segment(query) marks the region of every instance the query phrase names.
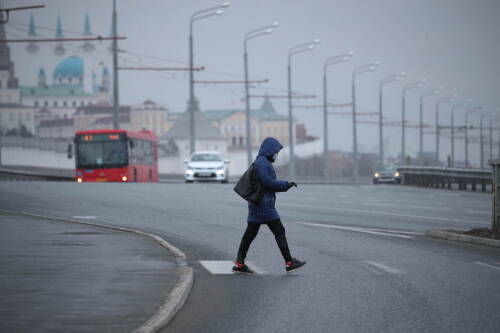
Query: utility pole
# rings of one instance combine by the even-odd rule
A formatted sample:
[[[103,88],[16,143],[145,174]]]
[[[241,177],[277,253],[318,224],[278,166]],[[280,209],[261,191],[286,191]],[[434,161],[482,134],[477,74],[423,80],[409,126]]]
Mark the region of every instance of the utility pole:
[[[112,24],[113,36],[114,37],[112,46],[113,52],[113,128],[118,130],[120,126],[119,121],[119,88],[118,65],[118,43],[116,38],[117,36],[117,21],[116,4],[116,0],[113,0]]]

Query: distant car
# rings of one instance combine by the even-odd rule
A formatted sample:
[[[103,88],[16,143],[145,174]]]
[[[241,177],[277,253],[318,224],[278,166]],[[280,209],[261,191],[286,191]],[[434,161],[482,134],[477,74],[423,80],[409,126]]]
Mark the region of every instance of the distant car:
[[[191,155],[190,159],[185,161],[186,166],[185,175],[185,179],[186,183],[191,183],[195,181],[219,181],[222,183],[227,183],[229,178],[228,169],[229,161],[224,159],[223,153],[211,151],[199,151],[201,152],[196,152]]]
[[[374,184],[385,183],[393,183],[400,184],[401,182],[401,178],[397,166],[384,166],[384,167],[377,169],[373,174],[373,182]]]

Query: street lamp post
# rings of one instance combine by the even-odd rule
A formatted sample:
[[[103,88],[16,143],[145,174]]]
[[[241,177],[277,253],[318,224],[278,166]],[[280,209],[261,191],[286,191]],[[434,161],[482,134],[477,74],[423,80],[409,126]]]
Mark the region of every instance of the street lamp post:
[[[455,160],[455,147],[454,143],[455,139],[454,134],[454,113],[456,109],[469,106],[472,101],[470,100],[472,99],[467,99],[469,100],[460,103],[454,104],[451,109],[450,129],[451,131],[451,166],[454,166]]]
[[[320,40],[316,39],[310,42],[299,44],[289,49],[288,54],[287,70],[288,92],[288,109],[289,117],[288,121],[289,133],[289,176],[292,180],[295,176],[295,169],[294,146],[293,123],[292,100],[291,63],[291,59],[293,55],[304,52],[313,50],[315,45],[319,44]]]
[[[484,169],[484,147],[483,128],[483,119],[487,116],[491,114],[491,112],[485,111],[486,112],[481,112],[480,117],[480,168],[483,169]]]
[[[358,155],[357,138],[357,130],[356,107],[356,87],[355,83],[356,75],[368,72],[373,72],[378,67],[380,63],[377,61],[355,68],[352,72],[352,111],[353,133],[353,177],[356,181],[359,175]]]
[[[252,162],[252,142],[251,131],[250,108],[249,80],[248,59],[247,44],[249,40],[272,33],[274,28],[278,26],[277,21],[271,25],[265,26],[251,31],[246,34],[244,38],[244,67],[245,83],[244,81],[245,88],[246,126],[246,141],[247,159],[247,163],[249,166]]]
[[[419,81],[407,84],[403,89],[402,100],[402,122],[401,120],[402,126],[401,149],[401,165],[405,165],[405,133],[406,121],[405,117],[406,111],[406,92],[409,90],[422,88],[426,83],[427,79],[423,78],[425,79],[423,79]]]
[[[118,65],[118,40],[116,39],[117,35],[117,19],[116,4],[116,0],[113,0],[112,25],[112,33],[114,38],[112,44],[112,48],[113,54],[112,58],[113,62],[113,129],[119,129],[119,88]]]
[[[490,112],[489,115],[490,116],[491,116],[489,127],[489,157],[491,160],[493,156],[492,152],[493,146],[492,142],[493,140],[493,122],[497,120],[498,120],[499,116],[498,111],[499,113],[500,109],[498,108],[494,109],[496,110]]]
[[[424,99],[438,94],[441,92],[441,85],[436,88],[428,91],[426,91],[421,95],[420,100],[419,121],[419,157],[420,161],[423,161],[423,111],[423,107]]]
[[[195,112],[198,108],[198,104],[195,100],[194,91],[194,58],[193,35],[193,28],[194,22],[202,19],[214,16],[221,15],[223,12],[223,8],[229,7],[229,2],[226,2],[221,5],[197,11],[193,13],[190,19],[189,34],[189,95],[188,108],[190,119],[189,123],[190,125],[190,138],[189,142],[190,146],[190,155],[195,151],[195,139],[196,135],[195,130]]]
[[[383,135],[383,86],[388,83],[395,82],[401,80],[405,76],[405,72],[401,72],[401,73],[384,77],[380,82],[379,87],[379,166],[382,167],[384,163]]]
[[[475,112],[479,111],[483,108],[479,106],[477,106],[470,109],[466,110],[465,117],[465,166],[466,168],[469,167],[469,163],[468,144],[468,128],[469,130],[468,120],[469,114]]]
[[[326,179],[327,177],[329,165],[328,146],[328,109],[327,72],[327,68],[332,65],[347,61],[353,56],[353,52],[349,52],[344,54],[343,54],[332,57],[325,60],[323,67],[323,120],[324,124],[323,128],[324,134],[324,149],[323,153],[324,167],[324,175]]]
[[[435,155],[436,162],[440,163],[439,162],[440,136],[440,132],[439,117],[440,107],[442,104],[449,103],[454,101],[457,95],[455,94],[453,95],[441,98],[437,101],[436,106],[436,157]]]

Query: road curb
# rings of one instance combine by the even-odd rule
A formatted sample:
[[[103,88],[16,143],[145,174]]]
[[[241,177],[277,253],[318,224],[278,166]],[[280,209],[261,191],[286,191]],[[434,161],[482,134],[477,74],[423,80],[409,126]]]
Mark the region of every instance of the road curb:
[[[459,234],[454,232],[432,229],[431,230],[427,230],[425,234],[428,236],[436,238],[454,241],[476,244],[493,247],[500,248],[500,240],[489,239],[473,236],[463,234]]]
[[[40,215],[26,212],[17,212],[0,209],[0,211],[9,214],[19,214],[46,219],[54,221],[79,224],[132,233],[151,238],[161,246],[165,248],[174,254],[176,263],[179,267],[179,280],[171,291],[168,296],[153,315],[143,324],[131,332],[135,333],[151,333],[156,332],[167,325],[174,316],[183,306],[192,288],[194,279],[194,269],[188,265],[186,261],[186,255],[176,247],[164,239],[157,235],[137,230],[101,224]]]

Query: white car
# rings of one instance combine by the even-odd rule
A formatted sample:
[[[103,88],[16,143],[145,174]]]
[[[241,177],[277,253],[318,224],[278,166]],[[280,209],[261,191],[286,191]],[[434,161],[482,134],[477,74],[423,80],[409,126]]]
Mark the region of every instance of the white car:
[[[227,183],[229,178],[228,171],[228,167],[229,161],[224,159],[223,153],[212,151],[200,151],[192,154],[190,159],[185,161],[186,166],[185,175],[185,182],[190,183],[197,181],[219,181],[222,183]]]

